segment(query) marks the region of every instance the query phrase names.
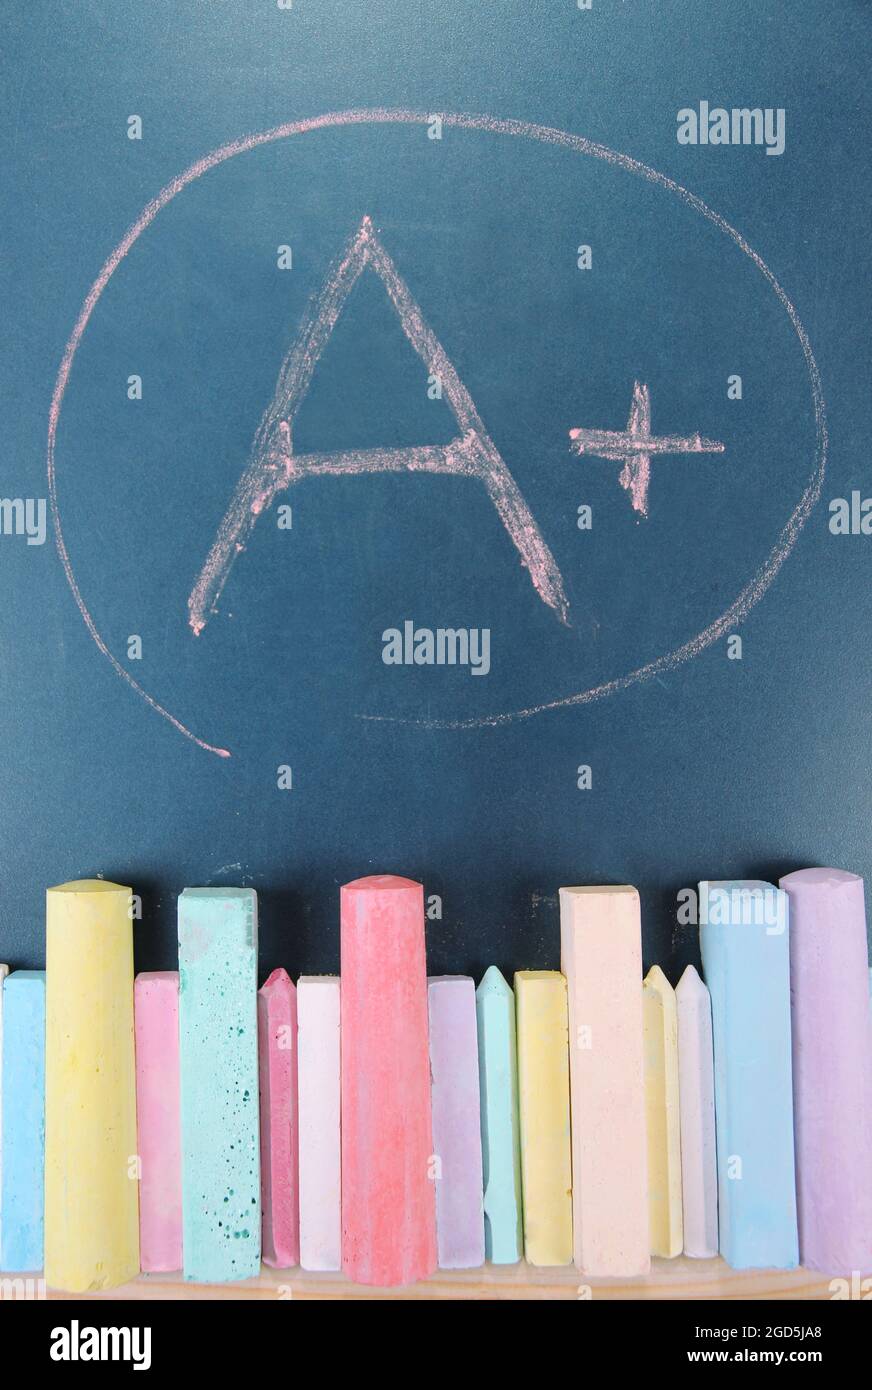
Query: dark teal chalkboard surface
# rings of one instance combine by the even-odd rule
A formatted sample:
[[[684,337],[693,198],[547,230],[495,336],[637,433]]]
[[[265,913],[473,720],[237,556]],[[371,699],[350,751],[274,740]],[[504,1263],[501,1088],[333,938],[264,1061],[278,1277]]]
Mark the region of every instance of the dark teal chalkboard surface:
[[[128,4],[6,0],[2,32],[2,455],[0,459],[0,960],[42,965],[44,886],[98,873],[132,884],[144,903],[136,938],[139,969],[175,963],[175,897],[186,884],[253,885],[260,895],[262,967],[324,973],[338,968],[338,885],[372,871],[419,877],[432,904],[427,944],[434,973],[557,965],[557,887],[579,882],[633,881],[642,893],[646,958],[673,973],[697,953],[693,926],[678,918],[677,893],[700,878],[767,877],[813,862],[870,872],[870,737],[869,349],[869,7],[744,0],[573,1],[293,0],[134,0]]]

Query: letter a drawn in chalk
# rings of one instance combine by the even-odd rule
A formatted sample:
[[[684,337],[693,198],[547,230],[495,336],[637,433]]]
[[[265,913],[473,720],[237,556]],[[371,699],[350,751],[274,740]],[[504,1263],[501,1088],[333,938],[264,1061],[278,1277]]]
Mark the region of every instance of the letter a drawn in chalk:
[[[400,472],[460,475],[482,482],[541,599],[568,624],[568,604],[558,566],[503,459],[486,430],[468,392],[376,234],[367,216],[331,270],[322,288],[309,307],[294,344],[282,364],[275,393],[256,431],[249,461],[239,481],[209,553],[188,600],[189,626],[199,636],[215,607],[235,559],[243,549],[259,515],[270,505],[276,496],[304,477]],[[310,385],[315,368],[353,287],[367,266],[380,277],[408,339],[430,375],[441,379],[443,396],[457,420],[460,434],[446,445],[390,449],[372,449],[293,455],[293,421]]]

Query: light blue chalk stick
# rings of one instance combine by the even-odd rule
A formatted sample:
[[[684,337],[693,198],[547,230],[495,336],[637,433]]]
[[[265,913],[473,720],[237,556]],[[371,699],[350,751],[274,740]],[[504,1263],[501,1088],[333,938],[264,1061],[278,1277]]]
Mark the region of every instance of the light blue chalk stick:
[[[753,880],[700,883],[700,942],[705,979],[712,997],[720,1246],[722,1256],[734,1268],[793,1268],[799,1263],[794,1158],[788,905],[787,894],[769,884]]]
[[[486,1258],[496,1264],[510,1264],[521,1260],[523,1244],[515,1007],[513,991],[497,968],[491,965],[476,990],[476,1003],[480,1081]]]
[[[43,1268],[44,1240],[45,985],[44,971],[16,971],[3,981],[3,1008],[4,1030],[2,1094],[2,1134],[3,1154],[1,1199],[3,1215],[0,1267],[7,1272],[39,1271]]]
[[[179,999],[184,1278],[201,1282],[224,1282],[255,1276],[260,1273],[261,1225],[257,1011],[257,901],[254,891],[234,888],[184,889],[178,904],[180,994]]]

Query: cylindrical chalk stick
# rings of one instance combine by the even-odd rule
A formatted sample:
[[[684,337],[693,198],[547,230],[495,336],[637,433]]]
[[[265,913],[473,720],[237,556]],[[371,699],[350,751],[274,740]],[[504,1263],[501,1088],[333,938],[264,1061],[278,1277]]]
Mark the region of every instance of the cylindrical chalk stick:
[[[386,1286],[402,1284],[428,1277],[437,1267],[423,896],[422,885],[396,876],[372,876],[349,883],[341,889],[341,1075],[343,1271],[356,1282]]]
[[[837,869],[813,868],[787,874],[779,883],[790,899],[790,955],[793,1034],[793,1073],[800,1258],[805,1267],[835,1274],[872,1271],[872,1037],[868,993],[868,959],[863,879]]]
[[[46,997],[46,1073],[45,1276],[48,1286],[74,1293],[112,1288],[137,1276],[140,1268],[138,1214],[131,889],[103,880],[82,880],[47,890]]]

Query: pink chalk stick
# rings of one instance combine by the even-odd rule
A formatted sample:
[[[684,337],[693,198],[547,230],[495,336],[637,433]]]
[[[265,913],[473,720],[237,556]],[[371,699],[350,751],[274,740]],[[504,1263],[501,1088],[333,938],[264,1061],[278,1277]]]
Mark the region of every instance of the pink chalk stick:
[[[779,881],[789,898],[789,920],[796,1180],[801,1264],[833,1275],[872,1272],[872,1030],[868,994],[868,962],[863,879],[853,874],[834,869],[812,868],[788,874]]]
[[[341,1022],[342,1270],[358,1283],[385,1286],[403,1285],[433,1274],[437,1264],[434,1183],[430,1174],[433,1152],[428,1041],[428,1010],[422,885],[400,877],[376,876],[356,880],[341,889]]]
[[[260,1103],[262,1237],[262,1258],[265,1263],[276,1268],[289,1268],[299,1263],[299,1210],[297,1044],[297,1004],[295,987],[284,969],[276,969],[257,993]]]
[[[429,980],[429,1010],[434,1150],[439,1162],[436,1190],[436,1210],[438,1261],[441,1268],[456,1269],[480,1266],[485,1260],[480,1092],[475,985],[469,976],[439,976]]]
[[[183,1263],[179,1045],[178,972],[155,972],[137,974],[134,985],[134,1011],[138,1145],[141,1170],[139,1198],[140,1264],[142,1272],[166,1272],[180,1270]]]

